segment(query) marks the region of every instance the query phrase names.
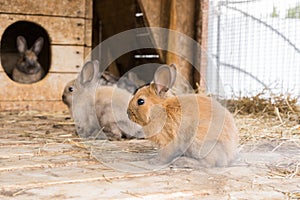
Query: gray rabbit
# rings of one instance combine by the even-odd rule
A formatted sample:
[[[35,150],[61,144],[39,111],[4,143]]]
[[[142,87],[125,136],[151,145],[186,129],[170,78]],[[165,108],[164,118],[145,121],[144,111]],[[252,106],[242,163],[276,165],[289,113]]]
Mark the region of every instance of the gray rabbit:
[[[99,80],[99,84],[104,86],[105,85],[112,86],[116,84],[117,84],[119,78],[108,72],[109,71],[104,71],[101,76]]]
[[[79,135],[84,138],[88,138],[90,137],[100,139],[104,139],[117,140],[122,138],[143,137],[142,127],[129,120],[126,112],[128,103],[132,96],[127,90],[116,87],[116,85],[111,85],[104,83],[103,77],[100,79],[99,66],[98,61],[89,61],[84,65],[82,70],[77,79],[70,81],[65,87],[62,97],[63,102],[67,105],[75,122],[76,130]]]
[[[22,36],[18,36],[16,41],[17,43],[17,48],[19,52],[20,56],[15,67],[14,68],[12,74],[12,79],[17,82],[22,83],[28,84],[36,82],[42,79],[44,75],[45,71],[44,70],[38,61],[38,55],[42,49],[44,41],[45,40],[41,37],[38,38],[30,49],[27,48],[27,44],[26,39]]]
[[[133,94],[138,87],[139,85],[143,85],[146,83],[139,79],[135,73],[131,72],[129,72],[124,76],[120,78],[115,76],[107,71],[104,71],[101,76],[99,80],[99,84],[105,86],[103,85],[110,86],[116,86],[119,88],[125,89],[126,90],[130,93]]]

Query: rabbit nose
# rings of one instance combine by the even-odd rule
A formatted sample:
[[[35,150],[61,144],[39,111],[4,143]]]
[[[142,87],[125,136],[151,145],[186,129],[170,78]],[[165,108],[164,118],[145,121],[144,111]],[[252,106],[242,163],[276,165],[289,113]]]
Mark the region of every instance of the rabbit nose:
[[[36,65],[36,61],[34,60],[28,60],[28,62],[30,65],[35,67]]]
[[[65,104],[66,102],[66,96],[64,95],[62,95],[62,100]]]

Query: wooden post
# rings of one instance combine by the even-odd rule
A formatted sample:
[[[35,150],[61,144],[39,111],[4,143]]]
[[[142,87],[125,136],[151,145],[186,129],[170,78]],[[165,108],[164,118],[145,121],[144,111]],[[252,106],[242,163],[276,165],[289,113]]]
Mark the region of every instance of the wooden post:
[[[209,1],[207,0],[197,0],[196,3],[196,13],[195,17],[196,25],[196,31],[195,38],[198,43],[200,43],[202,49],[200,50],[203,52],[197,52],[198,58],[197,56],[195,61],[198,70],[194,72],[194,80],[196,84],[199,83],[195,86],[201,91],[205,91],[206,89],[206,82],[205,78],[207,69],[207,56],[206,51],[207,53],[208,32],[208,17]]]
[[[201,45],[203,52],[201,50],[189,49],[183,44],[179,43],[180,39],[169,37],[168,40],[168,48],[177,49],[177,51],[188,53],[194,61],[196,70],[183,58],[168,52],[167,53],[157,50],[164,62],[169,63],[167,64],[174,63],[178,66],[178,70],[182,76],[183,76],[190,82],[193,87],[200,87],[200,90],[205,90],[206,86],[205,79],[207,64],[208,61],[206,52],[207,48],[208,28],[208,14],[209,0],[190,0],[186,1],[178,0],[158,0],[154,1],[146,0],[137,0],[145,16],[147,26],[168,28],[182,33],[196,40]],[[155,42],[160,43],[162,40],[154,35]]]
[[[194,15],[195,11],[195,0],[181,1],[183,0],[165,0],[155,1],[143,0],[139,0],[140,7],[144,14],[146,20],[146,24],[150,26],[167,28],[181,33],[189,37],[194,38],[195,34],[195,19]],[[176,52],[184,53],[184,55],[188,55],[188,58],[184,58],[180,56],[170,52],[163,52],[159,50],[157,51],[165,63],[169,64],[173,63],[177,65],[177,70],[186,81],[184,82],[179,81],[175,83],[176,90],[180,92],[186,92],[190,89],[190,85],[193,86],[193,68],[187,60],[193,60],[194,53],[192,47],[188,45],[183,44],[181,38],[174,38],[178,36],[175,36],[170,34],[167,40],[168,42],[168,48]],[[157,38],[154,34],[154,40],[159,44],[163,38]]]

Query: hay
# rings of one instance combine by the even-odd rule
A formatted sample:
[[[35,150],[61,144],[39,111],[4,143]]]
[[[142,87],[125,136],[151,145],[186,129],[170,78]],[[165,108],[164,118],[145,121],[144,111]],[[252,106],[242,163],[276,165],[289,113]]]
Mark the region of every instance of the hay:
[[[297,104],[298,99],[288,95],[271,96],[270,98],[265,98],[265,93],[261,93],[253,97],[247,97],[231,100],[227,100],[225,103],[231,112],[233,112],[239,130],[240,136],[239,148],[241,152],[267,151],[271,153],[285,152],[292,156],[294,152],[298,152],[294,148],[299,150],[300,145],[299,110]],[[68,112],[39,112],[31,111],[21,112],[9,111],[0,113],[0,128],[2,143],[0,141],[0,146],[16,146],[32,144],[44,144],[63,143],[72,145],[75,151],[81,151],[86,148],[85,156],[94,157],[89,142],[81,139],[76,136],[74,123]],[[270,177],[280,177],[290,179],[300,176],[300,167],[299,160],[289,161],[290,162],[275,163],[268,166]],[[132,143],[132,148],[123,148],[122,155],[125,153],[140,153],[151,154],[152,149]],[[119,141],[120,144],[124,143],[124,141]],[[5,140],[10,137],[10,140]],[[103,148],[103,145],[98,146]]]
[[[278,177],[282,177],[287,179],[291,179],[295,177],[296,176],[300,176],[300,162],[298,161],[293,161],[295,162],[287,163],[275,163],[271,165],[267,165],[267,166],[270,170],[269,175],[271,177],[275,176]]]
[[[295,121],[299,123],[299,118],[300,114],[298,102],[299,102],[299,97],[294,97],[290,94],[281,94],[277,95],[273,94],[269,94],[264,90],[253,97],[243,97],[232,99],[226,100],[222,100],[222,103],[226,105],[229,110],[236,115],[256,115],[257,117],[261,116],[268,117],[274,117],[282,123],[284,123],[287,121]]]
[[[268,174],[269,178],[292,179],[300,176],[300,162],[296,157],[292,160],[294,153],[296,156],[299,152],[300,146],[300,131],[299,118],[300,114],[298,104],[297,106],[298,98],[294,98],[290,95],[274,95],[269,98],[265,98],[265,93],[261,93],[253,97],[245,97],[233,100],[227,100],[225,103],[230,111],[234,113],[236,122],[240,132],[240,150],[246,152],[255,152],[259,151],[273,153],[277,152],[281,154],[288,155],[286,160],[282,160],[279,162],[266,165],[269,170]]]
[[[226,100],[221,100],[221,103],[227,107],[230,112],[234,113],[235,118],[240,131],[240,143],[242,148],[245,146],[253,150],[263,143],[269,143],[272,147],[272,152],[279,150],[285,145],[292,144],[300,147],[300,131],[299,118],[300,114],[298,102],[299,102],[299,97],[294,97],[290,94],[284,94],[276,95],[269,92],[271,91],[266,89],[252,97],[243,97]]]
[[[79,140],[75,133],[75,128],[73,120],[69,116],[69,112],[49,112],[27,111],[2,111],[0,114],[1,123],[0,121],[0,132],[3,133],[2,138],[7,138],[12,134],[16,140],[13,142],[17,143],[19,141],[30,141],[40,143],[51,143],[56,142],[63,143],[67,139]]]

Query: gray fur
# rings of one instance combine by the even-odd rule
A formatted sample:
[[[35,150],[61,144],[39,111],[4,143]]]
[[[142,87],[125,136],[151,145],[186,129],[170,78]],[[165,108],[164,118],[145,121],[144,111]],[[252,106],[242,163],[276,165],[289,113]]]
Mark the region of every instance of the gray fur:
[[[82,71],[76,80],[70,81],[66,86],[62,97],[63,101],[68,107],[75,122],[77,132],[82,138],[96,137],[99,139],[104,139],[117,140],[123,137],[131,138],[132,137],[142,137],[143,135],[142,128],[129,120],[126,111],[129,100],[132,96],[129,92],[112,85],[98,85],[102,82],[99,79],[99,64],[97,60],[92,62],[87,62],[84,66]]]

